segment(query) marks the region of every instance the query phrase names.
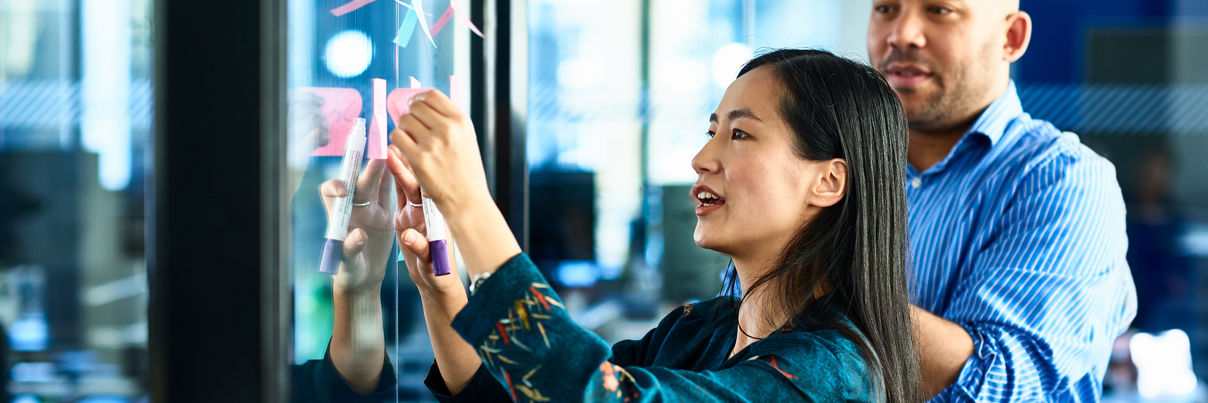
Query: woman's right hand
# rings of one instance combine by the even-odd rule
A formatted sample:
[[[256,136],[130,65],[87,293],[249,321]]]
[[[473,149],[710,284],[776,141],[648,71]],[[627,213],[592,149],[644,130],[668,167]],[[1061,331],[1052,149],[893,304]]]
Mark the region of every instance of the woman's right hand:
[[[416,207],[421,204],[422,196],[418,180],[400,151],[394,145],[388,148],[388,159],[387,164],[395,181],[398,207],[395,216],[395,230],[410,277],[424,297],[434,297],[441,301],[465,301],[464,287],[459,275],[455,272],[450,275],[435,276],[426,234],[426,224],[422,207]],[[448,248],[450,266],[457,267],[453,248]]]

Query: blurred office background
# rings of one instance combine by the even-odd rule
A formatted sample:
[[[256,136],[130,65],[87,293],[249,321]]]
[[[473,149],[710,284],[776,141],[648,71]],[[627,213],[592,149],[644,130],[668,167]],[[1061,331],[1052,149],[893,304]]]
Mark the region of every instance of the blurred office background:
[[[686,188],[695,180],[689,161],[706,139],[707,118],[741,63],[764,47],[817,47],[866,61],[865,32],[871,2],[838,0],[599,0],[503,2],[522,14],[511,21],[483,21],[498,3],[466,0],[434,36],[415,31],[399,45],[399,31],[413,2],[370,1],[344,14],[331,13],[346,0],[283,0],[289,35],[277,43],[285,48],[291,126],[282,133],[292,158],[288,162],[289,235],[282,240],[290,260],[289,364],[322,357],[331,330],[330,281],[315,271],[324,222],[316,184],[333,177],[334,157],[310,156],[303,120],[330,131],[324,119],[313,120],[315,88],[344,88],[360,95],[360,117],[372,117],[372,78],[386,79],[388,90],[411,87],[411,80],[447,91],[460,85],[467,105],[484,105],[500,82],[486,83],[474,60],[482,45],[506,36],[495,29],[513,23],[510,40],[525,45],[510,81],[521,88],[511,111],[471,111],[480,130],[503,113],[517,119],[523,129],[505,158],[502,148],[483,147],[522,180],[496,182],[526,188],[508,216],[526,239],[529,253],[566,301],[576,319],[609,342],[643,336],[672,306],[716,295],[728,258],[695,247],[691,235],[695,222]],[[148,399],[148,253],[156,237],[148,223],[152,178],[154,53],[168,44],[153,44],[155,0],[0,0],[0,327],[0,367],[5,382],[2,399],[14,401],[130,402]],[[1138,315],[1131,332],[1118,341],[1103,395],[1109,401],[1208,401],[1208,168],[1201,157],[1208,149],[1208,3],[1196,0],[1084,0],[1057,2],[1022,0],[1035,23],[1032,46],[1012,71],[1026,111],[1071,132],[1114,163],[1129,208],[1129,260],[1138,289]],[[421,382],[432,358],[413,286],[391,268],[383,292],[389,355],[399,373],[399,401],[431,401]],[[450,7],[448,0],[423,2],[430,31]],[[488,38],[480,39],[460,16],[472,17]]]

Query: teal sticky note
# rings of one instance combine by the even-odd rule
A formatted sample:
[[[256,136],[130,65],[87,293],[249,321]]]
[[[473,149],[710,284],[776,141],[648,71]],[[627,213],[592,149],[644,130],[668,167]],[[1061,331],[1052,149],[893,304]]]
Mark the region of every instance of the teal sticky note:
[[[418,22],[418,17],[414,9],[409,9],[393,41],[397,45],[405,48],[409,43],[416,27]]]

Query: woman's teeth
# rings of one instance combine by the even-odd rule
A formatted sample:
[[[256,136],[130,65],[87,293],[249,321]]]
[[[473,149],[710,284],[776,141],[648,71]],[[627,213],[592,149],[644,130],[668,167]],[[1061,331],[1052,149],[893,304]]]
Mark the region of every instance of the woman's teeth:
[[[701,202],[701,206],[711,206],[717,204],[723,204],[725,200],[710,192],[706,191],[701,191],[696,195],[698,200]]]

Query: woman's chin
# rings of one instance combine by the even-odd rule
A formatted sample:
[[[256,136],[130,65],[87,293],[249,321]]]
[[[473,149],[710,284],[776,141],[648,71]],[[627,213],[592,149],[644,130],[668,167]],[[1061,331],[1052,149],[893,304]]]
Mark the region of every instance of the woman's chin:
[[[698,230],[694,235],[694,241],[696,245],[702,248],[724,253],[726,253],[724,243],[718,241],[718,240],[705,236]]]

